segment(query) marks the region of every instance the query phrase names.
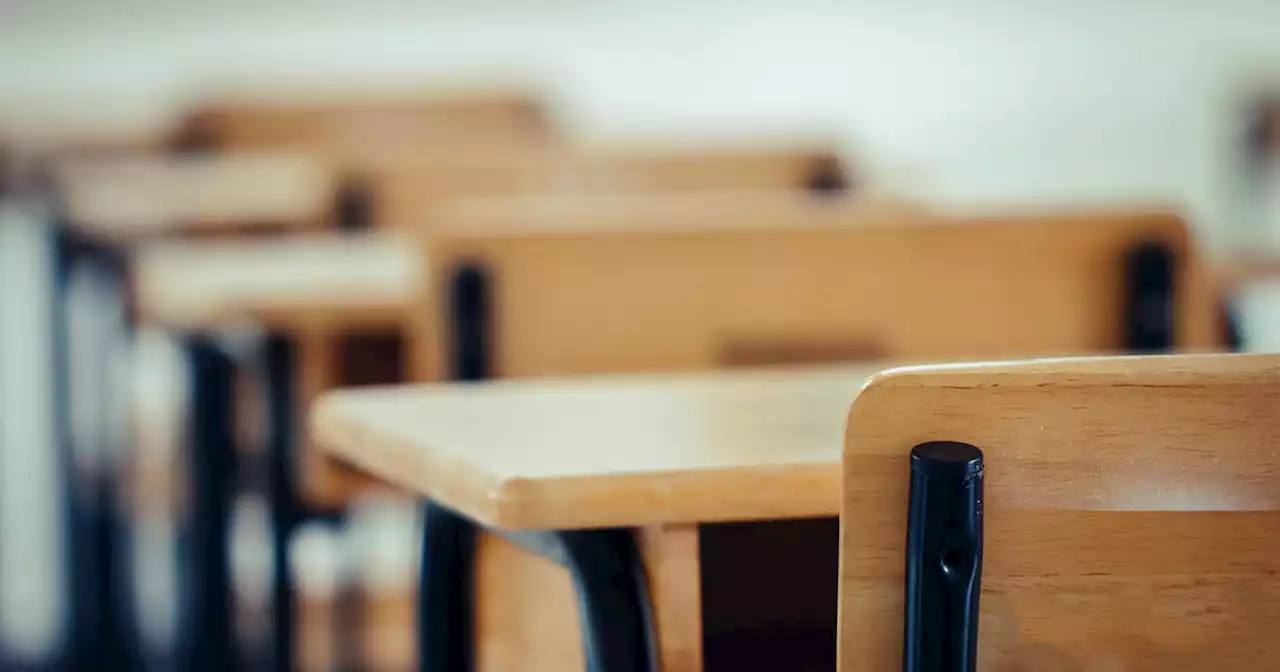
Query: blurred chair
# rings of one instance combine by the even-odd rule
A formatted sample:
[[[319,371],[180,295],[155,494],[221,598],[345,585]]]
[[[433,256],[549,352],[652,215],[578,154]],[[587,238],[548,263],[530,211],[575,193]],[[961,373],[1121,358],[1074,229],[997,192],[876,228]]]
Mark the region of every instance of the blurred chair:
[[[1275,428],[1280,419],[1280,358],[1260,354],[1060,360],[902,369],[878,375],[862,390],[850,410],[844,456],[840,584],[840,670],[974,670],[974,654],[984,670],[1164,670],[1273,669],[1280,665],[1280,649],[1268,637],[1280,613],[1276,596],[1277,550],[1274,544],[1280,476]]]
[[[1214,322],[1205,272],[1178,217],[1142,212],[1060,216],[950,217],[799,200],[741,199],[671,207],[658,201],[603,210],[486,212],[449,221],[427,245],[430,302],[418,309],[418,378],[509,377],[635,371],[688,371],[728,366],[810,361],[913,360],[1214,346]]]
[[[187,115],[171,138],[170,145],[182,152],[287,150],[319,152],[340,160],[409,146],[422,147],[476,144],[541,143],[553,133],[543,105],[532,92],[516,90],[346,92],[308,90],[296,87],[285,87],[272,92],[228,92],[209,99]]]

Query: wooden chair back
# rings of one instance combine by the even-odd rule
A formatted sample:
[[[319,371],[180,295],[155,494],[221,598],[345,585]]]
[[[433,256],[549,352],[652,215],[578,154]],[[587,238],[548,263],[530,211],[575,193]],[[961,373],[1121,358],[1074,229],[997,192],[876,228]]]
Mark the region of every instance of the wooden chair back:
[[[1181,219],[1167,215],[1134,213],[998,218],[947,218],[898,210],[868,211],[854,206],[801,199],[751,202],[748,198],[702,208],[641,206],[582,213],[562,212],[522,219],[456,222],[429,242],[430,292],[418,315],[417,375],[429,379],[456,377],[459,358],[481,357],[485,375],[509,377],[643,371],[693,371],[729,366],[809,361],[922,360],[1123,351],[1134,313],[1170,326],[1169,345],[1182,348],[1213,345],[1215,317],[1204,274]],[[1172,315],[1158,305],[1134,309],[1134,292],[1152,288],[1134,280],[1134,255],[1149,255],[1153,245],[1165,252],[1165,282],[1172,287]]]
[[[1178,356],[1033,361],[1024,363],[903,369],[873,378],[854,401],[848,420],[844,459],[840,586],[840,669],[849,671],[902,669],[904,638],[904,575],[910,450],[925,441],[960,441],[980,448],[984,457],[984,534],[978,638],[978,669],[992,671],[1280,669],[1280,648],[1270,638],[1280,617],[1280,543],[1274,533],[1280,524],[1280,359],[1271,355],[1182,355]]]

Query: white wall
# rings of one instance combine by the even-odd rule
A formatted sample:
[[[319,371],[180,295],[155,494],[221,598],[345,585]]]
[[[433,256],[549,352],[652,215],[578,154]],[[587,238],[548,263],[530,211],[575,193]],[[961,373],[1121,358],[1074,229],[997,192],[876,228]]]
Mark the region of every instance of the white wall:
[[[1027,2],[1023,3],[713,2],[367,2],[111,3],[33,0],[0,4],[0,109],[10,111],[33,100],[54,101],[67,113],[161,112],[203,82],[309,73],[333,81],[411,82],[444,78],[526,79],[545,84],[562,104],[566,119],[586,133],[737,133],[762,129],[836,133],[865,157],[882,180],[944,198],[969,201],[1139,197],[1187,201],[1201,220],[1224,226],[1223,154],[1230,131],[1232,94],[1241,77],[1280,62],[1280,2]]]
[[[1183,204],[1215,248],[1237,224],[1228,160],[1240,89],[1252,78],[1280,79],[1280,3],[1268,0],[922,2],[662,0],[591,2],[585,0],[366,2],[97,2],[90,0],[0,0],[0,117],[22,113],[138,117],[161,115],[204,84],[305,75],[330,83],[387,84],[469,80],[531,81],[552,92],[567,123],[581,133],[733,134],[787,131],[836,135],[868,166],[877,182],[926,197],[960,202],[1158,200]]]

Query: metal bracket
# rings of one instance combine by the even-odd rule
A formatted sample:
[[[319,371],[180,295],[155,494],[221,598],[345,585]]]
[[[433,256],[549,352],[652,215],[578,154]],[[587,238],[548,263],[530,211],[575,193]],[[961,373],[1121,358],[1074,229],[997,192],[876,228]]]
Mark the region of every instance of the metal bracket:
[[[912,450],[907,544],[903,672],[971,672],[976,670],[978,622],[983,550],[983,457],[980,450],[968,444],[944,441],[920,444]]]

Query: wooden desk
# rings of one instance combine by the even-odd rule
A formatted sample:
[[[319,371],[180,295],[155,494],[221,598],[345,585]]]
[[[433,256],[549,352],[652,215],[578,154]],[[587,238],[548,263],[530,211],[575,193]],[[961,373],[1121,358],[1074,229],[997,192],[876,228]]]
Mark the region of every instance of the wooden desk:
[[[510,381],[330,392],[315,405],[311,422],[314,437],[324,450],[429,500],[427,572],[470,564],[466,549],[451,553],[446,546],[473,522],[499,534],[481,536],[475,569],[476,669],[582,668],[573,593],[569,575],[530,549],[564,548],[598,535],[615,561],[640,558],[645,567],[663,670],[697,670],[731,665],[732,649],[786,666],[807,656],[819,665],[834,661],[835,516],[839,514],[842,429],[849,404],[877,365],[735,373],[621,376],[578,379]],[[439,577],[423,575],[424,599],[441,609],[419,635],[430,639],[450,616],[439,600],[456,599],[453,608],[463,608],[472,596],[430,594]],[[636,618],[612,605],[587,606],[582,636],[594,638],[590,625],[597,616],[624,628]],[[593,648],[602,657],[632,655],[613,649],[621,640],[594,641]],[[431,516],[444,517],[453,531],[432,537]],[[756,525],[712,524],[802,518],[791,524]],[[572,571],[580,588],[602,578]],[[617,540],[633,529],[639,550]],[[456,621],[448,625],[454,638],[460,637]]]
[[[274,540],[275,610],[277,646],[291,650],[292,596],[287,557],[288,539],[294,524],[305,512],[295,487],[294,432],[298,407],[332,384],[335,339],[342,330],[401,332],[402,321],[422,283],[422,258],[416,247],[388,235],[341,236],[334,234],[266,240],[241,240],[212,243],[156,243],[140,247],[136,254],[135,287],[141,321],[181,331],[190,369],[189,423],[190,469],[193,475],[193,536],[200,540],[197,573],[201,582],[200,592],[221,605],[229,599],[226,527],[230,512],[233,452],[233,388],[237,366],[215,335],[228,330],[258,333],[269,425],[267,460]],[[229,612],[215,617],[217,628],[228,628]],[[309,473],[315,463],[311,459],[301,466]]]
[[[136,290],[143,319],[179,328],[223,328],[240,320],[268,329],[293,330],[398,326],[424,281],[423,259],[415,244],[393,235],[319,235],[270,240],[223,241],[210,243],[158,243],[139,248],[136,260]]]
[[[328,220],[336,182],[328,166],[302,154],[260,153],[212,157],[166,157],[144,156],[66,162],[57,169],[56,181],[69,221],[89,237],[119,243],[176,234],[204,234],[246,228],[294,229],[317,228]]]

